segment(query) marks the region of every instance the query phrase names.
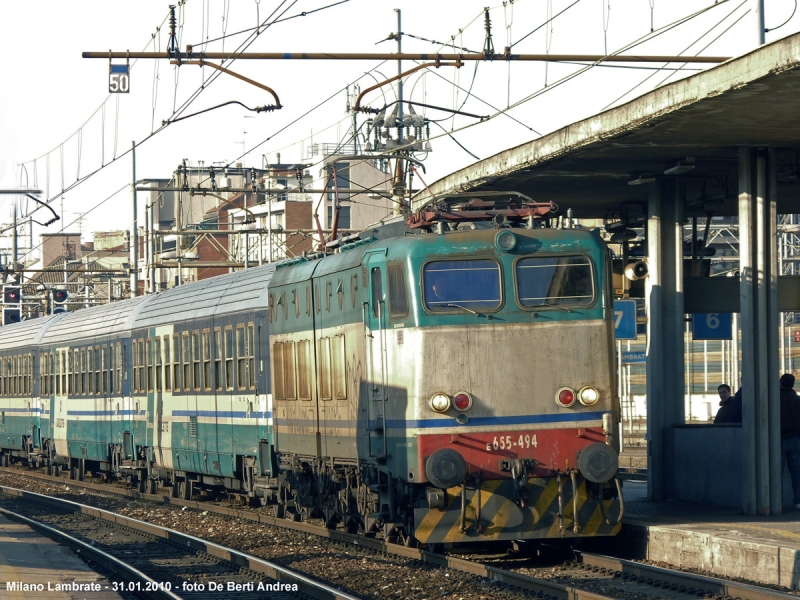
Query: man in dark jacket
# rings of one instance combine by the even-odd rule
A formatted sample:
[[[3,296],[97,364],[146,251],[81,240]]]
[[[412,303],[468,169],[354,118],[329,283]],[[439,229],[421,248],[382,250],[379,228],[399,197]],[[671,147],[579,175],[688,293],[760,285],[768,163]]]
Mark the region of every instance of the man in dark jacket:
[[[792,481],[795,508],[800,509],[800,399],[794,390],[795,378],[791,373],[780,376],[781,437],[781,451],[782,463],[787,465]]]
[[[727,384],[723,384],[718,387],[718,391],[720,398],[720,408],[714,420],[714,424],[740,424],[742,421],[742,392],[741,387],[735,396],[731,396],[731,388]]]

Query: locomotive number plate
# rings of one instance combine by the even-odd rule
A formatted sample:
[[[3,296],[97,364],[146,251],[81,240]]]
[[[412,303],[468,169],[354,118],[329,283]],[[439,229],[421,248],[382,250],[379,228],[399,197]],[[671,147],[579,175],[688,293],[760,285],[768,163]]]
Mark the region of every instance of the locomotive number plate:
[[[516,448],[536,448],[538,445],[536,434],[515,434],[511,435],[507,435],[495,436],[491,444],[487,443],[487,451],[496,450],[508,450]]]

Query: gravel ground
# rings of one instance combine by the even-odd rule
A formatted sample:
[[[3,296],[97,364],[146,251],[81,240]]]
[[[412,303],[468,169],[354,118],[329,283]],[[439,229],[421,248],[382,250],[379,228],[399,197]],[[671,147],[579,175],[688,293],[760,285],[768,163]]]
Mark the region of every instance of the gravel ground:
[[[252,554],[304,573],[355,595],[377,599],[415,599],[512,600],[535,596],[487,579],[401,557],[386,555],[301,532],[177,506],[162,506],[153,502],[137,501],[62,484],[34,480],[23,476],[0,473],[0,484],[72,500],[180,531]],[[586,569],[570,561],[563,562],[563,551],[540,558],[460,555],[495,567],[625,600],[680,599],[715,596],[711,595],[657,589],[652,586],[624,579],[609,572]],[[777,589],[800,596],[798,592],[745,580],[736,580],[753,585]],[[640,561],[671,569],[675,568],[668,564]],[[686,570],[701,575],[716,577],[713,573]]]
[[[486,579],[400,557],[386,555],[330,541],[324,538],[274,526],[241,521],[233,518],[183,507],[165,506],[106,495],[65,484],[58,484],[30,479],[23,476],[0,473],[0,485],[14,487],[86,504],[173,529],[246,552],[309,575],[357,596],[375,599],[411,599],[516,600],[533,596]]]

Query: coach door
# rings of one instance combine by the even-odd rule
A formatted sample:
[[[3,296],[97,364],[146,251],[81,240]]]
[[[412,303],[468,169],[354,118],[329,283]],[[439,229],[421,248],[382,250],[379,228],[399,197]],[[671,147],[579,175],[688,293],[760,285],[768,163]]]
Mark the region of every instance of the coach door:
[[[369,423],[367,431],[370,441],[370,456],[386,456],[385,418],[386,386],[387,377],[386,368],[386,339],[385,324],[386,320],[385,283],[385,251],[367,254],[362,267],[367,269],[368,291],[368,301],[362,304],[365,323],[365,343],[367,366],[367,385],[362,387],[362,401],[368,402]]]

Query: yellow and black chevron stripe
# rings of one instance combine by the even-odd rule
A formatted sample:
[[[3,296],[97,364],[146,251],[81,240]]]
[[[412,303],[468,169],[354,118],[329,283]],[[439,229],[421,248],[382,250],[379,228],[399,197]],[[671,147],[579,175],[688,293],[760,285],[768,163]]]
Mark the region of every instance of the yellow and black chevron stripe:
[[[578,517],[579,533],[574,533],[573,489],[569,476],[562,476],[562,497],[563,521],[558,518],[558,478],[529,478],[527,484],[527,500],[524,506],[514,499],[515,482],[511,479],[486,481],[480,484],[480,494],[477,488],[468,486],[466,493],[465,527],[462,532],[461,497],[461,486],[446,489],[445,508],[437,509],[423,508],[415,509],[415,536],[422,543],[444,543],[570,537],[614,536],[620,531],[622,525],[617,523],[620,510],[619,499],[610,500],[588,499],[585,479],[578,477]],[[480,495],[480,520],[478,520],[477,508]]]

